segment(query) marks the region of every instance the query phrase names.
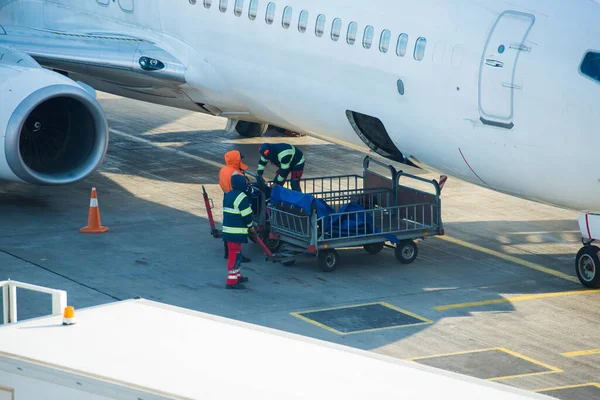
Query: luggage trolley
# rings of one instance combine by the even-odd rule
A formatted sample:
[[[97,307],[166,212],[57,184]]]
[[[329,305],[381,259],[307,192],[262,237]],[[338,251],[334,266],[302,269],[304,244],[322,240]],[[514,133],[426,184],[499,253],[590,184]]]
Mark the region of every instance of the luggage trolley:
[[[369,254],[377,254],[385,247],[395,248],[396,259],[403,264],[413,263],[419,253],[414,240],[444,234],[441,216],[440,185],[434,180],[429,180],[399,171],[368,156],[363,161],[363,175],[350,175],[310,178],[301,180],[303,193],[296,192],[280,187],[274,187],[266,207],[266,211],[271,239],[279,241],[272,261],[288,266],[294,264],[299,257],[315,256],[321,270],[328,272],[335,270],[340,262],[337,249],[362,246]],[[389,177],[370,169],[372,163],[388,169]],[[394,246],[385,244],[390,241]]]

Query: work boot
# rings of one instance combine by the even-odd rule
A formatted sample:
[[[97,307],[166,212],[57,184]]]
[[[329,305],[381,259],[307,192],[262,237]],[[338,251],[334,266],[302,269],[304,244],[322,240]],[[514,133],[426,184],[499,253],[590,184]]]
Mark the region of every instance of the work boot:
[[[246,277],[241,276],[243,277],[238,277],[238,282],[241,283],[245,283],[249,281],[250,280]]]

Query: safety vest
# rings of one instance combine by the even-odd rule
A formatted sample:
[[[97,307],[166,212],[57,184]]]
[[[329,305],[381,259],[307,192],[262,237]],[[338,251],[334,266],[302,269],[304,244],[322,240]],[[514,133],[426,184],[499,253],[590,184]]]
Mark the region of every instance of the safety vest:
[[[224,241],[229,242],[247,243],[248,228],[252,225],[253,221],[251,205],[245,193],[233,188],[231,191],[225,194],[223,202],[223,221],[222,236]]]

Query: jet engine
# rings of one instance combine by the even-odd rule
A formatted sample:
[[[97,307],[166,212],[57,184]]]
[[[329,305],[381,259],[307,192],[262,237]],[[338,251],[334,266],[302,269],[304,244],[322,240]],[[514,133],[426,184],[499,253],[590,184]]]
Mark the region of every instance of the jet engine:
[[[42,68],[30,57],[24,56],[25,63],[0,63],[0,180],[42,185],[60,185],[69,184],[83,179],[97,169],[104,159],[108,145],[108,126],[104,111],[96,99],[94,90],[82,85],[58,73]]]

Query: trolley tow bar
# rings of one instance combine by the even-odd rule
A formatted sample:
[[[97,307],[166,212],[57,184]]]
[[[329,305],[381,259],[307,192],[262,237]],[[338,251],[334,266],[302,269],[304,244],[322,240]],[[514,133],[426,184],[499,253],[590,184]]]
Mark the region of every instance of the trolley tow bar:
[[[254,233],[249,235],[250,239],[255,243],[259,245],[263,251],[267,256],[267,261],[269,257],[273,257],[272,253],[255,231]]]
[[[211,203],[212,200],[210,199],[209,198],[204,186],[205,185],[202,185],[203,195],[205,205],[207,212],[210,225],[211,229],[211,235],[215,238],[221,238],[221,233],[220,231],[216,229],[214,220],[212,212],[212,207],[214,207],[214,204],[211,208]]]

